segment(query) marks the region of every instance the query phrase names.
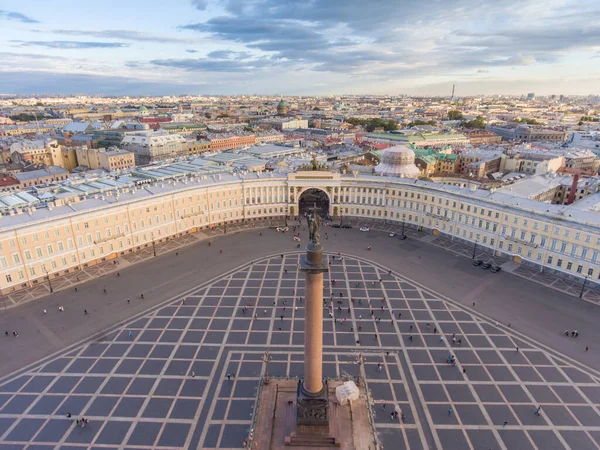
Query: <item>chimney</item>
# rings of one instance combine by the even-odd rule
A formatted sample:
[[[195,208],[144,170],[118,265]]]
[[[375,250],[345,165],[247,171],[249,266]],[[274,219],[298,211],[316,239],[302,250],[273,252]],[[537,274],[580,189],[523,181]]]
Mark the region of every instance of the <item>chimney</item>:
[[[575,174],[573,180],[571,188],[569,194],[568,199],[566,204],[569,205],[573,203],[576,194],[578,181],[579,177],[579,174]]]

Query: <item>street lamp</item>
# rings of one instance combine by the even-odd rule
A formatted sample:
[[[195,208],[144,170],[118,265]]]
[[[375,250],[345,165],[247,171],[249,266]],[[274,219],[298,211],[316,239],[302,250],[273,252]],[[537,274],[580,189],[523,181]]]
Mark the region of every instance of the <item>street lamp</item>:
[[[154,257],[156,257],[156,253],[155,242],[153,238],[152,241],[153,253]]]
[[[268,350],[266,350],[263,355],[262,360],[265,364],[265,372],[264,385],[268,385],[270,381],[268,371],[268,363],[273,359],[270,355]]]
[[[472,259],[475,259],[476,250],[478,241],[476,239],[474,242],[473,250]]]
[[[581,291],[579,295],[580,300],[583,296],[584,291],[589,275],[586,275],[584,279],[584,280]]]
[[[46,273],[46,277],[48,282],[50,293],[53,293],[53,289],[51,283],[50,276],[47,270],[45,271]]]
[[[405,220],[403,220],[402,223],[402,228],[401,235],[404,236],[405,236]]]

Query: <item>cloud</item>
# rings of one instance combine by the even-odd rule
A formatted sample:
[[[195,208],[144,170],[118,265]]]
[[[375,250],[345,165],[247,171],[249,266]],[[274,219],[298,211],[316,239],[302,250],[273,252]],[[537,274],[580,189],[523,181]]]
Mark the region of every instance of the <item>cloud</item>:
[[[491,70],[479,69],[478,68],[477,73],[489,73],[490,71]]]
[[[109,48],[121,48],[130,46],[128,45],[130,44],[114,42],[98,42],[66,41],[33,41],[11,40],[10,42],[16,43],[23,47],[28,47],[32,46],[43,47],[54,49],[60,49],[64,50],[71,49],[86,49]]]
[[[209,53],[206,57],[213,59],[234,59],[239,60],[251,58],[251,54],[248,52],[238,52],[230,50],[217,50]]]
[[[77,94],[91,95],[95,94],[118,95],[154,95],[158,93],[162,95],[177,95],[189,93],[198,93],[200,88],[211,89],[211,85],[206,85],[189,83],[183,84],[164,82],[154,82],[146,80],[124,77],[81,74],[73,74],[57,72],[15,71],[4,72],[0,70],[0,86],[6,87],[13,94],[25,95],[32,94],[44,94],[49,93],[62,95]]]
[[[16,12],[8,11],[4,10],[0,10],[0,20],[4,19],[9,20],[32,24],[40,22],[30,17],[20,13]]]
[[[131,30],[99,30],[95,31],[91,30],[56,29],[51,31],[52,33],[73,36],[87,36],[104,39],[118,39],[131,41],[165,43],[182,43],[189,42],[191,40],[159,35],[155,35],[143,32]],[[35,30],[39,32],[45,32],[42,30]]]
[[[241,60],[217,59],[200,58],[196,59],[167,59],[151,60],[150,63],[157,66],[169,67],[181,69],[188,71],[216,72],[223,73],[247,73],[274,66],[273,60],[265,59],[258,59],[239,61]]]
[[[450,72],[467,74],[479,68],[492,67],[517,67],[556,63],[569,51],[600,48],[600,28],[594,20],[600,18],[600,11],[573,12],[572,8],[564,9],[564,0],[547,0],[543,5],[537,0],[510,0],[492,3],[475,0],[447,0],[435,6],[419,0],[381,0],[365,14],[365,0],[229,0],[223,2],[225,14],[182,26],[182,30],[193,31],[236,46],[243,46],[251,56],[268,55],[274,60],[281,59],[290,67],[341,74],[352,77],[369,75],[390,80],[419,75],[444,76]],[[527,18],[533,16],[537,18],[534,27]]]
[[[192,5],[196,8],[200,10],[206,10],[206,9],[208,5],[208,0],[191,0]]]
[[[186,52],[191,53],[198,53],[198,51],[193,49],[186,49]]]

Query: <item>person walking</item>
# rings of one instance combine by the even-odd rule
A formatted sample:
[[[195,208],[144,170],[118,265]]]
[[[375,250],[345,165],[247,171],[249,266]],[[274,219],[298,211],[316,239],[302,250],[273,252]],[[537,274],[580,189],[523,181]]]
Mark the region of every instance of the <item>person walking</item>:
[[[540,406],[539,405],[535,412],[535,415],[539,416],[541,415],[541,411],[542,407]]]
[[[129,331],[129,338],[132,339],[133,337],[133,335],[132,331]]]
[[[84,315],[86,315],[86,316],[90,314],[88,313],[87,309],[84,310]]]
[[[503,428],[505,428],[507,426],[508,422],[506,419],[503,424]]]
[[[452,407],[449,407],[448,410],[448,416],[449,416],[451,415],[453,411]]]

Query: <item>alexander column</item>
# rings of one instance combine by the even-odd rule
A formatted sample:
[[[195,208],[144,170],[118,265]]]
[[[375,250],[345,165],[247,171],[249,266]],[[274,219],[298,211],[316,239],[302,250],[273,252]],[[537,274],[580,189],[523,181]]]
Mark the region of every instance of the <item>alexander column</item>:
[[[304,352],[305,356],[304,367],[304,380],[299,383],[297,403],[297,426],[328,427],[328,400],[327,383],[323,381],[322,372],[323,328],[323,273],[328,271],[327,261],[323,262],[322,247],[320,240],[319,229],[320,221],[315,208],[313,217],[307,216],[309,231],[309,242],[306,248],[306,256],[302,257],[301,264],[301,269],[305,274],[305,311]]]

